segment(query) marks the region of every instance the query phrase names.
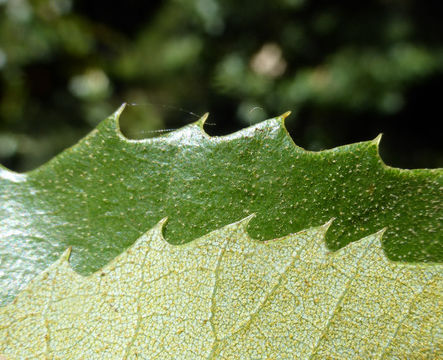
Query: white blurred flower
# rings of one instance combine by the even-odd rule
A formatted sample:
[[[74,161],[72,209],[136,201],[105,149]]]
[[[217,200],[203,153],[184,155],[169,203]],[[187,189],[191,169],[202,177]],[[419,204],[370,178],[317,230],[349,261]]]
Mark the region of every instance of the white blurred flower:
[[[69,84],[69,88],[71,92],[75,95],[80,98],[89,99],[93,99],[104,98],[109,94],[110,90],[110,82],[108,77],[102,70],[97,68],[93,68],[86,71],[84,74],[75,76],[70,80]]]
[[[274,78],[282,75],[286,69],[287,64],[283,56],[281,48],[277,44],[273,43],[268,43],[263,45],[261,49],[257,53],[253,55],[251,59],[250,66],[254,72],[258,74]]]

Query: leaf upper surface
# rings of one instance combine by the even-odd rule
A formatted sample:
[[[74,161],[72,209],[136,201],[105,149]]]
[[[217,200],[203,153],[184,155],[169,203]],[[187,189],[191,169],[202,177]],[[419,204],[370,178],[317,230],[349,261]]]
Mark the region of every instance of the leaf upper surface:
[[[443,354],[442,310],[442,265],[394,263],[386,258],[381,247],[381,231],[332,253],[327,250],[324,239],[329,223],[278,239],[263,242],[251,240],[245,229],[250,218],[227,226],[185,245],[171,245],[162,238],[163,221],[144,235],[130,248],[101,270],[85,278],[72,270],[68,262],[69,251],[39,276],[9,305],[0,309],[0,354],[14,358],[53,359],[129,359],[138,358],[161,359],[286,359],[290,358],[311,359],[338,358],[342,359],[435,358]]]
[[[80,273],[87,274],[97,270],[131,245],[147,229],[167,215],[170,219],[165,231],[166,240],[174,244],[185,243],[252,213],[258,214],[250,225],[251,236],[258,239],[271,239],[324,223],[333,217],[337,218],[325,238],[330,249],[337,249],[387,226],[382,244],[390,259],[423,262],[443,262],[441,221],[443,217],[442,196],[443,173],[441,169],[401,170],[385,166],[378,155],[378,140],[353,144],[319,152],[309,152],[295,145],[283,125],[283,117],[277,117],[230,135],[221,137],[210,137],[203,130],[203,120],[158,138],[135,141],[124,138],[117,127],[120,109],[77,144],[38,169],[25,174],[16,174],[0,166],[0,303],[8,301],[37,274],[57,259],[67,246],[73,246],[72,265]]]

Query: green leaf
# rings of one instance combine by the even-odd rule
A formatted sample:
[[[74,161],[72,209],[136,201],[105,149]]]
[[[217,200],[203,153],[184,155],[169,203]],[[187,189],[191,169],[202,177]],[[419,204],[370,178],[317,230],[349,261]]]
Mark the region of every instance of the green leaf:
[[[381,247],[382,230],[331,254],[326,248],[324,238],[329,224],[267,242],[253,241],[246,231],[250,216],[185,245],[171,245],[162,238],[163,220],[143,236],[129,249],[100,271],[84,278],[72,270],[68,262],[70,250],[66,251],[57,262],[39,276],[9,305],[0,309],[0,354],[17,358],[48,359],[125,359],[129,358],[170,359],[346,359],[399,358],[403,359],[436,358],[442,354],[443,339],[441,306],[443,281],[441,265],[423,264],[402,264],[387,260]]]
[[[441,189],[443,182],[443,169],[400,170],[384,165],[378,154],[378,139],[318,152],[306,151],[295,145],[284,127],[286,114],[224,137],[210,137],[202,130],[206,116],[196,123],[157,138],[140,140],[128,140],[119,132],[118,121],[122,107],[77,144],[38,169],[25,174],[17,174],[0,166],[0,297],[5,304],[37,274],[57,259],[68,246],[73,246],[72,262],[74,269],[82,274],[88,274],[100,268],[127,248],[150,227],[167,215],[170,219],[165,231],[165,237],[172,245],[185,243],[252,213],[258,215],[251,222],[249,229],[251,236],[258,239],[271,239],[324,223],[332,218],[336,219],[325,237],[328,248],[335,250],[386,227],[382,245],[390,259],[419,262],[441,262],[443,258],[441,223],[443,199]]]

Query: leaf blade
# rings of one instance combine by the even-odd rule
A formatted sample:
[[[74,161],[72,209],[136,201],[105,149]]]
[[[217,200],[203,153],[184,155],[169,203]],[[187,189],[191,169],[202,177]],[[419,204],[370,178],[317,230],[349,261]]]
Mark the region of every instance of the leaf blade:
[[[281,116],[224,137],[210,137],[204,133],[201,121],[158,138],[133,141],[126,140],[118,129],[118,118],[123,109],[121,108],[79,143],[40,168],[26,174],[16,174],[3,168],[0,173],[0,297],[4,303],[11,300],[16,292],[53,261],[69,246],[74,246],[73,267],[83,275],[95,271],[126,249],[148,228],[165,216],[171,218],[164,235],[172,244],[190,241],[226,224],[232,223],[251,213],[257,214],[250,227],[251,236],[260,239],[270,239],[326,222],[333,217],[337,218],[327,235],[327,245],[334,250],[385,227],[384,246],[389,257],[395,260],[441,262],[443,258],[441,222],[443,215],[443,169],[402,170],[386,167],[378,155],[378,140],[344,146],[320,152],[305,151],[294,144],[284,127]]]
[[[143,236],[129,249],[100,271],[87,277],[80,276],[71,269],[68,261],[69,249],[57,262],[41,275],[11,304],[0,309],[0,353],[22,357],[102,358],[108,355],[117,358],[144,356],[151,358],[229,358],[233,356],[245,358],[297,356],[303,358],[345,357],[352,358],[394,356],[404,357],[437,355],[443,340],[441,331],[442,315],[438,304],[441,300],[442,270],[441,265],[396,263],[386,259],[381,246],[382,231],[351,244],[333,254],[328,251],[324,241],[329,224],[266,242],[253,241],[245,231],[250,218],[227,226],[185,245],[170,245],[162,236],[163,221]]]

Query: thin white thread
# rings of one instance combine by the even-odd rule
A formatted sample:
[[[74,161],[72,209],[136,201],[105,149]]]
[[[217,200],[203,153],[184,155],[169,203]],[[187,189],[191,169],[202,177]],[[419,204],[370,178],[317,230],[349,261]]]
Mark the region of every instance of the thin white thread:
[[[195,117],[199,119],[203,115],[199,115],[193,112],[182,108],[167,104],[161,103],[146,102],[144,103],[127,103],[127,105],[132,106],[158,106],[160,107],[178,111],[182,112]]]
[[[182,108],[167,104],[150,102],[138,103],[132,102],[134,103],[127,103],[128,106],[157,106],[159,107],[168,109],[182,112],[195,117],[199,119],[203,116],[199,115],[193,112]],[[169,129],[147,130],[140,131],[136,134],[141,135],[156,133],[165,133],[177,130],[177,128],[169,128]],[[217,124],[213,123],[205,123],[205,125],[215,126]]]

